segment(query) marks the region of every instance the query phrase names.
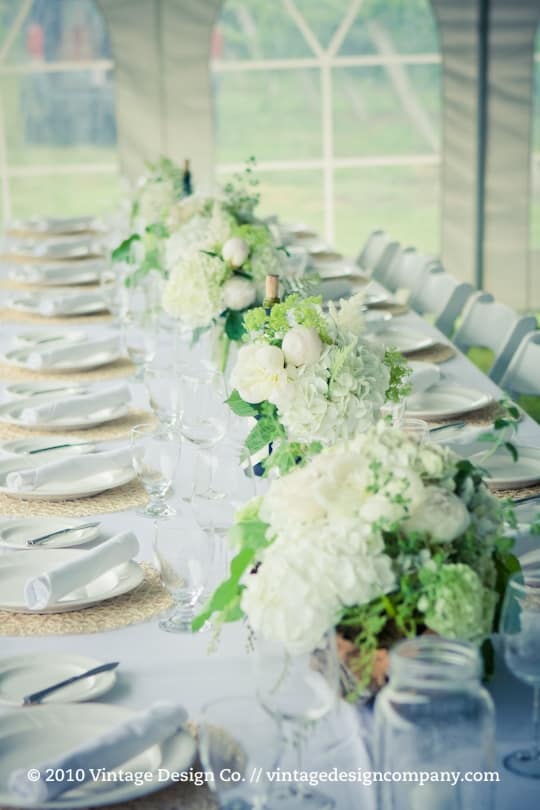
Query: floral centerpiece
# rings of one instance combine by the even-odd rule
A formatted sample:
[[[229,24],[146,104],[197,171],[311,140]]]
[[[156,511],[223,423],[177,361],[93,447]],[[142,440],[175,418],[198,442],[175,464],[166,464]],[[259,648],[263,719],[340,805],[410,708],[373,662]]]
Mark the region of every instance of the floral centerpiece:
[[[328,312],[323,311],[321,299],[317,297],[302,298],[292,295],[267,311],[263,308],[253,309],[245,315],[246,343],[240,348],[230,381],[234,390],[227,402],[236,414],[256,418],[256,423],[246,441],[249,452],[255,455],[272,444],[271,452],[263,462],[267,471],[273,466],[283,473],[325,446],[347,439],[371,426],[378,416],[381,406],[388,400],[399,400],[408,390],[407,377],[410,370],[400,355],[365,339],[361,294],[328,306]]]
[[[489,493],[480,470],[442,446],[418,443],[415,438],[380,421],[366,433],[327,449],[282,478],[272,481],[266,496],[250,501],[238,515],[230,536],[237,553],[231,565],[231,577],[216,590],[203,614],[196,619],[196,627],[215,611],[223,622],[245,618],[255,633],[284,644],[294,654],[314,648],[324,633],[335,626],[356,648],[357,675],[361,683],[368,682],[376,649],[389,646],[397,639],[428,631],[481,644],[496,627],[500,602],[508,576],[520,566],[511,553],[512,540],[505,535],[506,504]]]

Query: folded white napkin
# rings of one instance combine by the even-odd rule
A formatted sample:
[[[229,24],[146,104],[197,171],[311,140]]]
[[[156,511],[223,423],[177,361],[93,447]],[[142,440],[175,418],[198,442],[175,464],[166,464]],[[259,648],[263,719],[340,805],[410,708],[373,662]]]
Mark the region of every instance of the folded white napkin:
[[[410,361],[408,365],[412,368],[412,373],[408,379],[412,387],[411,391],[411,395],[421,393],[440,381],[441,372],[437,366],[419,362]]]
[[[37,257],[71,257],[91,255],[99,252],[92,238],[86,237],[74,237],[67,236],[62,238],[54,239],[41,240],[31,243],[33,246],[31,253]]]
[[[53,346],[44,346],[29,353],[27,357],[27,366],[32,369],[52,368],[59,364],[68,362],[75,364],[80,361],[88,361],[97,355],[105,354],[119,356],[122,352],[121,341],[119,335],[113,335],[108,337],[76,343],[71,342]]]
[[[38,233],[46,233],[69,234],[84,230],[90,230],[95,226],[96,222],[95,218],[91,216],[82,216],[80,217],[55,217],[49,218],[33,217],[21,220],[15,220],[8,223],[8,230],[22,230],[35,231]]]
[[[56,264],[42,264],[10,266],[10,275],[15,278],[31,282],[49,281],[50,282],[66,283],[71,276],[76,276],[82,273],[88,272],[98,274],[107,268],[107,262],[101,259],[91,260],[83,260],[67,261]]]
[[[100,293],[87,291],[88,292],[72,293],[58,296],[54,298],[50,297],[45,298],[40,301],[36,310],[39,314],[49,317],[72,314],[82,307],[99,307],[105,310],[106,306],[103,297]]]
[[[133,450],[129,447],[100,453],[65,457],[61,459],[44,464],[38,467],[9,472],[6,477],[6,484],[8,489],[20,492],[32,491],[45,484],[64,482],[69,479],[83,479],[90,476],[110,471],[128,469],[132,467]]]
[[[57,603],[62,597],[91,582],[103,574],[135,557],[139,550],[139,544],[136,535],[131,532],[124,532],[113,537],[90,551],[85,552],[80,556],[26,582],[24,596],[27,607],[32,610],[41,610],[52,604]]]
[[[45,781],[46,774],[51,772],[60,774],[79,769],[85,772],[86,781],[92,778],[91,771],[100,769],[111,770],[127,762],[156,744],[162,743],[184,727],[187,719],[187,713],[181,706],[163,702],[159,702],[105,733],[86,742],[77,748],[43,764],[36,763],[36,770],[41,774],[41,778],[34,782],[28,780],[28,773],[33,773],[35,769],[21,768],[11,773],[8,782],[9,788],[20,800],[37,805],[53,800],[74,787],[74,783],[65,778],[60,781]]]
[[[20,417],[25,424],[34,425],[45,422],[73,417],[87,417],[107,409],[115,408],[130,402],[131,397],[129,385],[122,383],[95,393],[61,399],[55,398],[41,404],[22,409]]]

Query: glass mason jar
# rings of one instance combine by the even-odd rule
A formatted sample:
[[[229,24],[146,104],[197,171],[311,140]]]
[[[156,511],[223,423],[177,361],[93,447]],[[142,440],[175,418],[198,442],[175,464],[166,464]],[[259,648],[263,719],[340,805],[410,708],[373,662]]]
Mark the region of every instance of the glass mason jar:
[[[493,702],[480,681],[482,667],[478,649],[473,645],[446,639],[433,634],[400,642],[390,653],[389,682],[378,695],[375,706],[375,770],[381,772],[379,809],[384,810],[489,810],[493,807],[493,791],[497,776],[495,772],[495,727]]]

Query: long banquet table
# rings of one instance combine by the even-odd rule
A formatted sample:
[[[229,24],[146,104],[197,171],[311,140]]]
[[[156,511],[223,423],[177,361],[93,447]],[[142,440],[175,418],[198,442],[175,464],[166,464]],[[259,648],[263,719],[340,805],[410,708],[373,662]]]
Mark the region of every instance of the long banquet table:
[[[105,660],[120,660],[118,681],[114,689],[101,698],[101,702],[141,708],[158,699],[168,699],[183,703],[194,720],[206,701],[220,697],[253,693],[254,688],[244,628],[240,625],[225,627],[216,652],[208,652],[210,635],[206,633],[192,636],[165,633],[159,630],[156,620],[100,634],[13,638],[0,635],[1,657],[42,651],[52,656],[61,651],[88,655]],[[539,786],[535,780],[517,777],[505,771],[501,761],[502,755],[529,741],[532,733],[531,724],[532,691],[518,681],[506,668],[502,659],[498,654],[496,673],[489,687],[495,701],[497,713],[497,766],[502,778],[496,789],[496,810],[514,810],[518,799],[520,810],[536,810],[539,806]],[[370,768],[362,738],[363,733],[369,743],[370,718],[364,714],[357,714],[352,707],[342,704],[337,713],[319,726],[311,760],[306,763],[310,770]],[[152,560],[153,521],[129,511],[99,515],[107,532],[114,533],[128,528],[136,532],[141,544],[140,560]],[[500,390],[462,354],[441,365],[445,379],[498,396]],[[371,810],[374,806],[372,789],[358,784],[342,784],[333,792],[339,810]],[[540,426],[525,417],[519,427],[519,438],[523,443],[540,447]],[[413,312],[400,316],[399,322],[444,340],[434,327]],[[1,326],[0,352],[21,328],[20,324],[8,323]],[[185,453],[181,463],[179,489],[189,473],[189,453]],[[519,538],[518,552],[529,550],[538,542],[532,538]],[[104,325],[96,324],[88,327],[85,323],[84,329],[102,330]],[[331,785],[324,784],[324,792],[331,793]],[[6,708],[0,708],[0,721]]]

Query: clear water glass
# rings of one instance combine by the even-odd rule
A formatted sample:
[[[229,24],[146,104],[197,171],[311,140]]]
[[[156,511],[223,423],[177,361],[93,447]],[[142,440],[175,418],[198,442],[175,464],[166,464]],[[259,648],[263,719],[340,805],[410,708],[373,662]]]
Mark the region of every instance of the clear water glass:
[[[176,515],[176,510],[166,502],[166,497],[170,493],[175,477],[180,456],[181,442],[179,434],[165,426],[156,426],[153,422],[135,426],[131,431],[131,442],[133,449],[133,465],[138,478],[149,496],[149,502],[145,509],[137,512],[147,517],[160,518]]]
[[[222,375],[201,364],[196,365],[197,364],[181,364],[178,370],[178,374],[180,385],[181,407],[181,427],[182,435],[193,444],[208,448],[215,446],[224,438],[227,415],[227,408],[225,404],[226,394]]]
[[[415,438],[420,443],[427,441],[429,434],[428,424],[423,420],[416,418],[405,416],[404,415],[396,427],[400,430]]]
[[[339,689],[339,665],[337,655],[335,635],[333,631],[326,634],[315,648],[304,654],[292,655],[282,644],[261,638],[255,639],[254,670],[257,695],[262,706],[275,720],[281,732],[284,746],[284,755],[294,755],[297,771],[303,771],[303,750],[313,733],[316,723],[330,713],[335,707]],[[334,800],[319,790],[300,782],[287,785],[280,785],[272,791],[271,807],[276,809],[300,808],[324,810],[334,807]]]
[[[494,707],[491,698],[481,683],[482,665],[478,648],[474,645],[431,635],[425,635],[395,644],[390,653],[389,683],[378,693],[375,706],[374,745],[374,767],[377,771],[402,772],[481,772],[494,771],[495,737]],[[473,810],[492,810],[494,795],[492,782],[430,782],[422,785],[413,781],[391,781],[379,783],[378,810]]]
[[[205,771],[212,773],[214,779],[207,783],[218,800],[221,808],[228,810],[262,810],[267,807],[271,784],[266,774],[275,771],[280,752],[281,740],[277,727],[270,716],[263,710],[254,698],[229,696],[209,703],[203,707],[199,727],[200,756]],[[240,774],[239,781],[230,779],[231,773]]]
[[[107,306],[115,322],[121,323],[126,316],[128,309],[128,291],[125,285],[126,278],[129,267],[126,263],[115,263],[109,268],[102,271],[100,275],[100,290]]]
[[[135,378],[141,381],[144,377],[144,367],[154,359],[157,348],[157,323],[151,312],[140,315],[128,314],[123,322],[123,335],[126,353],[136,368]]]
[[[151,408],[160,422],[165,425],[173,426],[178,423],[180,415],[180,382],[173,365],[167,362],[158,362],[155,358],[150,364],[144,367],[144,382],[147,392]]]
[[[523,571],[514,575],[509,581],[503,605],[501,620],[501,632],[504,642],[505,660],[509,669],[520,680],[533,688],[533,709],[532,713],[533,737],[530,747],[515,751],[505,757],[504,762],[507,769],[521,776],[540,779],[540,562],[529,566],[524,566]]]
[[[248,501],[256,495],[256,480],[250,455],[241,442],[226,436],[220,443],[208,449],[200,446],[196,448],[193,470],[193,499],[206,500],[208,514],[216,515],[216,525],[227,528],[232,525],[236,511]]]
[[[201,598],[204,594],[213,556],[213,538],[201,530],[190,514],[184,514],[168,520],[156,522],[154,540],[154,551],[156,566],[160,574],[160,580],[173,599],[174,605],[169,615],[159,622],[159,627],[167,632],[184,633],[192,633],[192,622],[201,604]]]

